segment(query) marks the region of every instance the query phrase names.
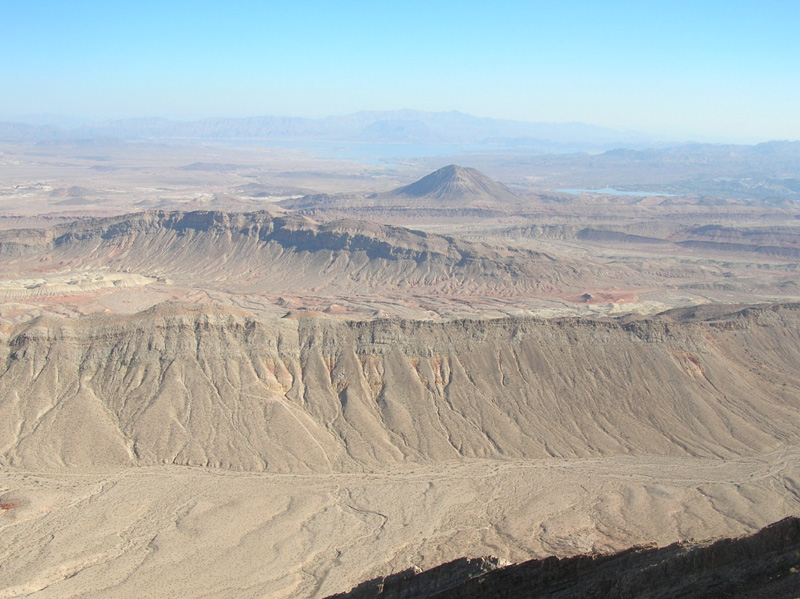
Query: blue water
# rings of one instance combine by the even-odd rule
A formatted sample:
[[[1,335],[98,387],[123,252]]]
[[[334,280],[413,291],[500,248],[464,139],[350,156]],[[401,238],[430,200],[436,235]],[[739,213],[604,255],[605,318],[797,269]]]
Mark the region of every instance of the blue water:
[[[605,188],[603,189],[556,189],[555,191],[577,195],[581,193],[592,193],[624,196],[647,197],[651,196],[666,197],[684,197],[682,195],[657,192],[624,191],[609,188]]]

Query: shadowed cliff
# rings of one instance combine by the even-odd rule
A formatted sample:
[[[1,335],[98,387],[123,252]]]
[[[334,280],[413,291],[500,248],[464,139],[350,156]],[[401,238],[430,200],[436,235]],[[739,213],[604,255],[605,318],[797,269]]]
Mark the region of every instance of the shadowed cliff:
[[[614,599],[674,598],[693,599],[720,597],[734,599],[794,599],[800,590],[800,518],[786,518],[748,537],[721,540],[707,546],[679,543],[662,548],[634,548],[611,555],[586,555],[561,559],[553,557],[499,568],[496,560],[489,558],[455,561],[424,572],[407,571],[365,582],[347,593],[333,595],[329,599],[585,599],[595,598]]]

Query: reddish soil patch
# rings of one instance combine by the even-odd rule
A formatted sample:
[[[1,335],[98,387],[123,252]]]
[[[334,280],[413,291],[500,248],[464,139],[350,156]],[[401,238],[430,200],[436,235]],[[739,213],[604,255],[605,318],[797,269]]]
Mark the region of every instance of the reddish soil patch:
[[[0,501],[0,511],[9,511],[18,507],[18,504],[15,503],[11,501]]]

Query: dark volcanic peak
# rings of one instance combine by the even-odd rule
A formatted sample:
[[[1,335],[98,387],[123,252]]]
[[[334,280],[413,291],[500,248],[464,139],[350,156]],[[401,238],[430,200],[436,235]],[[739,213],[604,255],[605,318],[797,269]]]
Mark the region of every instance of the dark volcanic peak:
[[[477,205],[518,204],[520,199],[504,185],[492,179],[475,169],[456,165],[449,165],[438,170],[413,183],[382,194],[376,194],[370,197],[382,200],[402,199],[413,200],[436,200],[437,205],[443,205],[464,207]]]
[[[315,195],[279,202],[281,207],[291,210],[355,210],[364,209],[421,210],[467,210],[471,211],[492,210],[506,213],[509,208],[519,207],[524,201],[504,185],[492,179],[475,169],[456,165],[449,165],[438,170],[413,183],[385,192],[362,196],[354,194],[323,195]]]

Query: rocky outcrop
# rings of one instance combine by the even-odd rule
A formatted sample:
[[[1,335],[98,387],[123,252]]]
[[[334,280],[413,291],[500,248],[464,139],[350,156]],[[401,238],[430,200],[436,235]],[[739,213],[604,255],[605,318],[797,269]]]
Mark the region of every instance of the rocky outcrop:
[[[748,537],[721,540],[707,545],[679,543],[662,548],[634,548],[611,555],[585,555],[561,559],[554,557],[526,562],[477,574],[478,564],[495,562],[484,560],[458,560],[418,574],[407,572],[363,583],[349,592],[333,596],[337,599],[586,599],[594,598],[615,599],[675,598],[694,599],[721,597],[736,599],[794,599],[800,590],[800,518],[786,518]]]

